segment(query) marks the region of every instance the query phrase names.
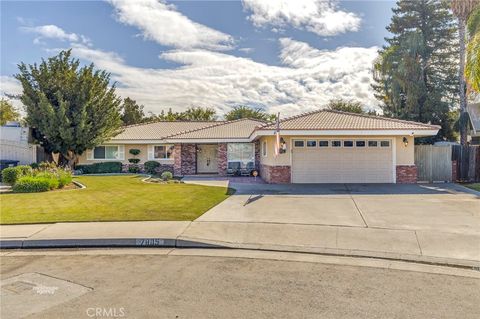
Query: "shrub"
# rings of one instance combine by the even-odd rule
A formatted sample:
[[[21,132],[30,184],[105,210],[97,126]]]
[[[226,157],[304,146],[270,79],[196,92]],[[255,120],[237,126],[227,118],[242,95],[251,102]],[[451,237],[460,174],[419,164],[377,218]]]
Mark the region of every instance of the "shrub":
[[[14,185],[18,179],[24,176],[31,175],[32,173],[32,168],[29,166],[24,165],[20,166],[12,167],[5,168],[2,172],[2,181],[7,184],[12,185]]]
[[[39,164],[37,163],[31,163],[30,165],[32,169],[38,169],[39,168]]]
[[[161,178],[165,181],[167,181],[173,178],[173,174],[169,171],[165,171],[161,174]]]
[[[141,151],[138,149],[131,149],[130,148],[129,153],[135,156],[139,155]]]
[[[122,171],[122,163],[120,162],[104,162],[102,163],[97,163],[89,165],[78,165],[77,164],[76,169],[83,170],[81,171],[85,174],[89,174],[108,173],[121,173]]]
[[[136,158],[132,158],[128,159],[129,162],[134,164],[138,164],[140,161],[140,159]]]
[[[140,167],[136,165],[129,165],[128,170],[131,173],[139,173],[140,171]]]
[[[54,162],[41,162],[40,164],[39,162],[38,168],[41,170],[54,170],[58,167],[57,166]]]
[[[148,161],[144,163],[144,168],[146,173],[151,174],[153,174],[152,175],[156,173],[156,168],[157,168],[161,165],[157,162],[155,161]]]
[[[58,188],[62,188],[66,185],[70,184],[72,181],[72,174],[70,171],[64,170],[62,169],[57,172],[58,176],[58,181],[59,183]]]
[[[48,178],[35,176],[25,176],[18,179],[18,180],[12,188],[14,192],[22,193],[43,192],[50,190],[50,181]]]
[[[39,172],[34,176],[32,177],[37,178],[47,180],[49,184],[49,188],[52,190],[58,188],[59,188],[59,179],[57,174],[55,173],[44,171],[46,172]]]

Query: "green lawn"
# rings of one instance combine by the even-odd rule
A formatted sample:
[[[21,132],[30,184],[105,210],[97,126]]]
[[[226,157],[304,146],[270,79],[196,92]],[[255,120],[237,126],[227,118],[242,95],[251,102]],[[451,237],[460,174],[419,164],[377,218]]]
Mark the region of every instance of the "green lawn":
[[[34,223],[78,221],[121,221],[160,220],[193,220],[228,197],[227,188],[184,184],[162,184],[146,183],[141,181],[142,177],[131,175],[121,176],[82,176],[74,179],[87,186],[87,189],[64,190],[41,193],[22,194],[4,193],[0,195],[1,224]]]
[[[474,183],[472,184],[467,184],[463,185],[469,188],[473,189],[477,191],[480,191],[480,183]]]

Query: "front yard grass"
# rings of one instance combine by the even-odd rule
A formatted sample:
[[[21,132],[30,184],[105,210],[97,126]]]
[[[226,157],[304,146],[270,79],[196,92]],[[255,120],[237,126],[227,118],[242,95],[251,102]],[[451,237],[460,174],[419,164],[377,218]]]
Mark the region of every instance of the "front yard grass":
[[[185,184],[158,184],[141,182],[141,176],[125,175],[123,176],[81,176],[74,179],[87,187],[86,189],[66,190],[26,194],[4,193],[0,195],[1,224],[91,221],[132,221],[161,220],[170,221],[175,220],[186,221],[193,220],[228,197],[228,188]]]
[[[479,191],[480,191],[480,183],[474,183],[470,184],[467,184],[463,185],[474,190]]]

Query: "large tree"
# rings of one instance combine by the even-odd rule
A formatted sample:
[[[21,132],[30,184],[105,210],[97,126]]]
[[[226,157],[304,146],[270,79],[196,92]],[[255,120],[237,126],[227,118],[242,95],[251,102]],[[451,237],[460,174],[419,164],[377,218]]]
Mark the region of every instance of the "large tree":
[[[466,109],[467,105],[465,71],[466,33],[466,25],[468,17],[473,10],[476,4],[478,4],[478,0],[451,0],[451,7],[453,12],[458,19],[459,41],[459,58],[459,76],[460,108],[460,140],[462,145],[467,144],[467,125],[468,125]]]
[[[354,113],[373,115],[376,115],[376,111],[372,110],[365,110],[361,102],[353,100],[347,100],[340,98],[336,99],[334,99],[330,100],[326,107],[327,109],[345,112]]]
[[[0,125],[4,125],[9,121],[17,121],[20,119],[20,115],[11,102],[4,98],[0,98]]]
[[[467,26],[468,28],[468,39],[466,56],[466,60],[465,75],[470,89],[480,94],[480,2],[475,8],[470,15]]]
[[[200,107],[190,107],[185,111],[181,113],[180,112],[179,118],[183,120],[190,121],[212,121],[216,119],[216,111],[212,108],[207,108],[209,107],[204,108]]]
[[[122,108],[122,112],[121,119],[124,125],[129,125],[141,123],[145,120],[145,115],[143,109],[143,105],[138,105],[135,100],[131,99],[128,97],[123,100]]]
[[[42,59],[40,64],[27,65],[23,63],[19,63],[19,73],[14,76],[20,81],[23,88],[21,99],[26,109],[26,121],[33,130],[35,139],[49,152],[61,153],[71,166],[75,165],[79,156],[87,149],[102,143],[118,133],[121,126],[120,111],[121,100],[115,95],[115,86],[110,86],[110,76],[107,72],[95,69],[93,64],[86,66],[81,66],[79,60],[71,58],[71,51],[68,50],[46,60]]]
[[[387,43],[380,51],[379,57],[374,66],[374,83],[375,96],[382,102],[381,107],[385,115],[397,118],[437,124],[443,126],[438,138],[455,139],[452,128],[454,124],[451,111],[458,103],[458,52],[455,20],[450,11],[448,3],[442,0],[399,0],[393,10],[394,15],[387,29],[393,36],[386,39]]]
[[[264,121],[272,121],[276,119],[276,115],[266,113],[263,109],[259,108],[253,108],[246,106],[236,106],[225,115],[225,119],[229,121],[234,120],[245,118],[249,118],[256,119]]]

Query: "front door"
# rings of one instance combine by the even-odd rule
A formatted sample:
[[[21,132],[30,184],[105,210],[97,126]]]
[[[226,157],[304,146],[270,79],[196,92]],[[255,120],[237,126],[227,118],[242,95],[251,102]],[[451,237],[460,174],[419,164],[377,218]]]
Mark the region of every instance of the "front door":
[[[218,146],[215,144],[203,144],[197,146],[197,173],[201,174],[202,173],[218,173],[217,158],[217,150]]]

